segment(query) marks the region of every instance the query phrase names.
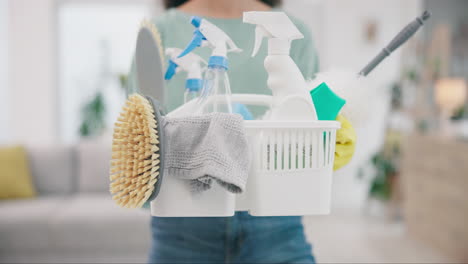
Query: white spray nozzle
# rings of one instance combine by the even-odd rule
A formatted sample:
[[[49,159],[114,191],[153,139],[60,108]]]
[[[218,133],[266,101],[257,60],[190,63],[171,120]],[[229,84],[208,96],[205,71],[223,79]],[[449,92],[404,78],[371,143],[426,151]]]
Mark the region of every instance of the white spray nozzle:
[[[193,53],[187,54],[188,55],[181,58],[177,57],[182,53],[182,49],[176,48],[167,48],[165,52],[170,59],[168,68],[166,72],[165,79],[167,80],[171,79],[176,72],[182,70],[188,73],[187,79],[202,79],[202,73],[204,66],[201,65],[207,65],[207,63],[204,59],[197,55]]]
[[[178,57],[182,57],[186,55],[190,52],[197,47],[206,45],[213,49],[212,56],[221,56],[226,57],[227,52],[241,52],[243,49],[238,48],[231,38],[223,31],[219,28],[207,20],[196,16],[191,18],[191,24],[197,28],[194,32],[193,38],[186,48]]]
[[[291,41],[296,39],[300,39],[304,37],[302,33],[298,30],[294,24],[284,12],[262,12],[252,11],[250,12],[244,12],[243,17],[243,22],[256,25],[255,36],[255,42],[252,56],[256,55],[261,45],[264,36],[265,37],[278,40],[269,43],[269,54],[289,54],[289,50]]]

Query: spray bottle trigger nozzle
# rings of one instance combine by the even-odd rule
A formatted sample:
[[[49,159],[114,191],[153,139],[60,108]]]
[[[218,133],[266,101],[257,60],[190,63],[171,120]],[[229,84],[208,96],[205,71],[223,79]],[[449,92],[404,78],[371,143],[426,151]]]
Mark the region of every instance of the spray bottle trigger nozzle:
[[[252,53],[252,57],[254,57],[258,52],[263,40],[263,38],[270,35],[263,27],[259,26],[257,26],[255,30],[255,39],[254,48]]]
[[[169,80],[173,77],[176,72],[178,66],[174,61],[170,60],[169,59],[169,64],[167,70],[165,74],[165,80]]]
[[[192,51],[197,47],[200,47],[202,44],[204,39],[205,41],[206,39],[199,29],[195,29],[193,37],[191,41],[188,45],[183,51],[177,58],[180,58],[186,55]]]
[[[200,24],[201,24],[202,18],[201,18],[197,16],[192,16],[191,19],[191,24],[197,28],[199,28]]]

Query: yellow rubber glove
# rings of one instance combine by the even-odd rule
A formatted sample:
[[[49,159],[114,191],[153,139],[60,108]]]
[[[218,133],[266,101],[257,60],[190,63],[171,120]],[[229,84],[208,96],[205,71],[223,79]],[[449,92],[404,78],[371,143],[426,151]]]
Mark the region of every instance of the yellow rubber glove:
[[[349,163],[355,151],[356,133],[350,122],[346,118],[341,115],[337,115],[339,116],[335,119],[341,123],[341,128],[337,131],[336,138],[335,158],[334,163],[334,170],[337,170]]]

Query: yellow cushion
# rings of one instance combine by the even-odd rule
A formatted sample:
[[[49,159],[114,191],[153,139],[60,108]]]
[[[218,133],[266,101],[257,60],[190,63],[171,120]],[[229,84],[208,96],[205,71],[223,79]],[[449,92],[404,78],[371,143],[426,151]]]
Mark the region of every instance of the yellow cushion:
[[[36,194],[33,184],[28,164],[26,152],[24,148],[19,146],[14,147],[0,148],[0,199],[30,198],[35,196]]]
[[[336,140],[336,144],[334,166],[334,170],[337,170],[346,165],[350,161],[354,154],[356,141],[356,133],[350,122],[345,118],[341,114],[335,119],[341,123],[341,128],[337,131]]]

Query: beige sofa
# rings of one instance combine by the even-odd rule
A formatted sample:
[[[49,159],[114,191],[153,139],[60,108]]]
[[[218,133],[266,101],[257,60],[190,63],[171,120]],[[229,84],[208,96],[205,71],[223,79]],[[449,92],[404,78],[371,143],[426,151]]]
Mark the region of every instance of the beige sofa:
[[[150,217],[148,209],[134,210],[118,208],[113,202],[108,191],[108,168],[110,152],[110,143],[104,140],[83,142],[76,146],[28,147],[28,156],[34,183],[39,194],[36,199],[0,201],[0,263],[21,262],[60,263],[67,262],[133,262],[145,262],[150,244]]]

